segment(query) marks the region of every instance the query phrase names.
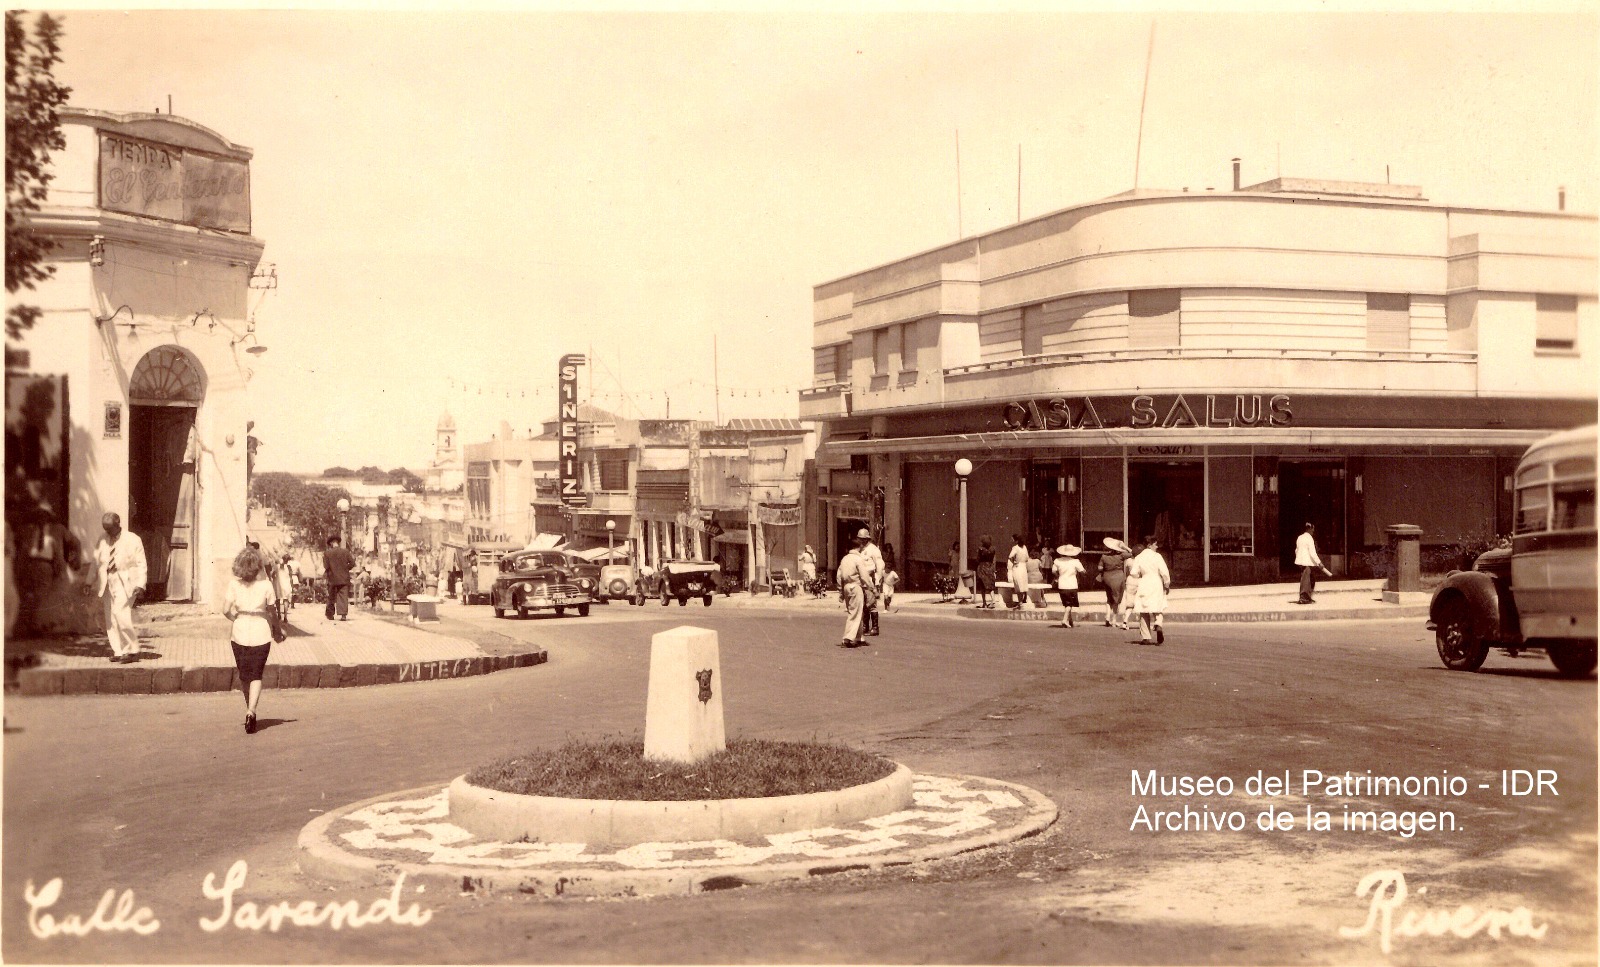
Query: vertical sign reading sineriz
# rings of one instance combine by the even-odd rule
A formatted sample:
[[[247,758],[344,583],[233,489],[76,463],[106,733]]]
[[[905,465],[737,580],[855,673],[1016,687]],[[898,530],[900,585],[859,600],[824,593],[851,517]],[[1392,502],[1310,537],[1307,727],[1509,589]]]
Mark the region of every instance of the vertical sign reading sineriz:
[[[558,439],[559,449],[558,466],[559,492],[562,503],[569,506],[587,506],[588,496],[580,492],[580,476],[577,456],[578,398],[577,368],[587,362],[583,354],[568,354],[561,357],[558,373]]]

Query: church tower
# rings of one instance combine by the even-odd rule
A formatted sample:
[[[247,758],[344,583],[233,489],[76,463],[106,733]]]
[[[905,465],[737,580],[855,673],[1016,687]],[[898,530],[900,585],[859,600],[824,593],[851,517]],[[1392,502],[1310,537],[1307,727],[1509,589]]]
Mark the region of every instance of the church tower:
[[[458,463],[457,434],[457,427],[452,415],[447,411],[441,415],[436,428],[436,452],[433,463],[437,466],[444,466]]]

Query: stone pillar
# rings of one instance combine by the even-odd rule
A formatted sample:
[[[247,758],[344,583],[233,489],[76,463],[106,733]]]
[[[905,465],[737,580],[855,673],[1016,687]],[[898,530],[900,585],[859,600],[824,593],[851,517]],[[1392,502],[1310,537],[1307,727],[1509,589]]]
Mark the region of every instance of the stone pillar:
[[[645,758],[692,764],[726,748],[717,632],[686,625],[654,635],[652,641],[644,743]]]
[[[1386,592],[1418,592],[1422,591],[1420,576],[1420,539],[1423,529],[1413,524],[1395,524],[1385,528],[1392,553],[1393,565],[1385,586]]]

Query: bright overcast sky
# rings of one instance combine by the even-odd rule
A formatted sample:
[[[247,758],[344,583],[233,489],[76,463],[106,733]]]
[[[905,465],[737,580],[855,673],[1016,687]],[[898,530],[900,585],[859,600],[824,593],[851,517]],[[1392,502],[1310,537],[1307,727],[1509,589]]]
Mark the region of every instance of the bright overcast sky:
[[[712,417],[713,334],[717,340],[722,416],[795,416],[795,390],[810,381],[811,286],[957,239],[956,131],[960,132],[960,229],[970,236],[1016,220],[1018,145],[1024,219],[1131,188],[1149,25],[1156,22],[1139,181],[1144,188],[1229,188],[1232,156],[1242,157],[1245,184],[1282,175],[1418,184],[1435,201],[1552,209],[1564,184],[1570,209],[1596,210],[1597,18],[1572,14],[1306,13],[699,13],[92,12],[66,11],[63,79],[75,105],[117,111],[173,110],[253,149],[253,226],[281,280],[257,314],[266,353],[252,387],[264,469],[427,463],[437,416],[448,406],[467,440],[487,439],[504,417],[520,431],[549,416],[558,355],[593,350],[595,403],[639,416]]]

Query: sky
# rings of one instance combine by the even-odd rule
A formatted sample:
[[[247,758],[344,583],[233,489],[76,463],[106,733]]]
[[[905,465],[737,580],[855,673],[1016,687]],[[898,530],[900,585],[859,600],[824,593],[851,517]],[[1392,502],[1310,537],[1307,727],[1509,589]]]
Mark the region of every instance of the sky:
[[[1231,158],[1242,158],[1244,185],[1279,176],[1418,184],[1433,201],[1552,210],[1564,184],[1570,209],[1595,212],[1600,20],[1594,13],[1312,12],[1270,8],[1229,14],[1037,7],[995,14],[944,3],[938,11],[706,10],[700,12],[208,10],[114,12],[66,9],[61,81],[73,88],[72,105],[119,111],[172,110],[252,149],[253,228],[280,283],[252,296],[264,353],[251,386],[262,470],[319,470],[332,465],[426,466],[440,413],[451,411],[466,442],[488,439],[505,419],[520,433],[553,415],[556,362],[563,353],[591,354],[581,393],[610,411],[652,418],[795,417],[797,390],[811,381],[812,286],[1017,221],[1026,219],[1130,189],[1141,188],[1231,188]]]

